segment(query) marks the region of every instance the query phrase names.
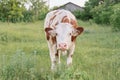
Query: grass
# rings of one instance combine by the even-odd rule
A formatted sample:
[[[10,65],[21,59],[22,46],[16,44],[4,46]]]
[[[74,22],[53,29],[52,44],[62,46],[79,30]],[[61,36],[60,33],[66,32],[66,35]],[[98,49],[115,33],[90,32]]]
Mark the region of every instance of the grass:
[[[43,21],[40,21],[32,23],[15,23],[17,24],[9,23],[4,23],[0,22],[0,80],[120,80],[120,32],[112,32],[111,28],[110,26],[102,25],[98,25],[94,23],[89,22],[85,22],[78,20],[79,25],[83,26],[85,30],[84,33],[77,38],[76,46],[73,58],[73,64],[70,68],[66,69],[66,58],[65,56],[61,56],[62,62],[61,66],[59,67],[57,71],[53,72],[50,71],[50,61],[48,49],[47,44],[44,33],[43,25]]]

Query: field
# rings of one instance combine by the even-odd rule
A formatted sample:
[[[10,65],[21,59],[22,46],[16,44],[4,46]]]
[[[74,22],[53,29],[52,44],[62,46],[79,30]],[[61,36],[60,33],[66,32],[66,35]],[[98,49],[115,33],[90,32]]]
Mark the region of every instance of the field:
[[[61,56],[62,63],[61,64],[56,71],[52,72],[50,69],[50,61],[48,49],[47,44],[44,33],[43,25],[43,21],[40,21],[32,23],[14,23],[16,24],[10,23],[4,23],[0,22],[0,80],[120,80],[120,32],[112,32],[112,28],[110,26],[102,25],[98,25],[94,23],[80,21],[79,19],[79,25],[83,26],[85,30],[83,34],[80,35],[77,39],[76,46],[73,58],[73,64],[70,68],[66,68],[66,56]]]

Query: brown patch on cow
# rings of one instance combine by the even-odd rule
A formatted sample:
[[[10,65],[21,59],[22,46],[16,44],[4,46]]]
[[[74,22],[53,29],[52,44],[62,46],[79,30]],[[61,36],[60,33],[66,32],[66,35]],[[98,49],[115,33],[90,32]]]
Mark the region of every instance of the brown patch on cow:
[[[56,16],[55,14],[51,19],[50,17],[49,26],[50,28],[50,24],[51,25],[53,21]]]
[[[59,56],[58,51],[58,49],[55,55],[57,58]]]
[[[51,18],[49,19],[52,20],[57,16],[55,15]]]
[[[64,23],[69,23],[69,20],[67,16],[65,16],[63,17],[61,22]]]
[[[57,23],[56,21],[55,26],[58,25],[58,21]]]
[[[71,55],[71,59],[73,56],[74,55]]]
[[[57,60],[53,61],[55,63],[58,61],[55,61]]]
[[[56,37],[52,37],[52,43],[55,44],[56,42]]]
[[[78,27],[76,28],[77,30],[78,35],[80,35],[84,30],[84,28],[82,27]]]
[[[47,34],[46,37],[48,41],[50,38]]]
[[[77,21],[72,19],[71,18],[70,24],[71,22],[71,26],[72,24],[75,29],[77,26]]]
[[[45,28],[45,31],[48,35],[49,33],[47,32],[54,29],[47,27],[49,28]]]
[[[60,12],[59,10],[55,11],[53,14],[55,15],[59,15],[64,12]]]
[[[55,14],[60,11],[56,10],[53,14]]]
[[[71,39],[72,43],[73,42],[75,41],[77,36],[72,36]]]
[[[64,12],[60,12],[59,15],[62,13]]]
[[[47,32],[53,29],[51,28],[45,28],[46,36],[47,40],[51,39],[50,38],[49,34],[50,36],[50,34]]]

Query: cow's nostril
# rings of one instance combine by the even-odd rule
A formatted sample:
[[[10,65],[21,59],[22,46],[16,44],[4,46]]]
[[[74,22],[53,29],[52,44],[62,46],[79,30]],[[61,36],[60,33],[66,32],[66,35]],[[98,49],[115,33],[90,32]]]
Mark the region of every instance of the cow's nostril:
[[[65,43],[64,45],[65,49],[67,46]]]

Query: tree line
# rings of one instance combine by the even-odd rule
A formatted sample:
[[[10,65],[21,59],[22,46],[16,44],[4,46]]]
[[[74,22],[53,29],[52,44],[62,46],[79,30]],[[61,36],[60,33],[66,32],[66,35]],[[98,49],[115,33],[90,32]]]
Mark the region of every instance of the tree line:
[[[87,20],[91,20],[98,24],[112,25],[113,26],[113,30],[116,31],[120,31],[120,0],[90,0],[86,2],[85,5],[84,10],[83,12],[79,11],[75,11],[74,13],[78,19]]]
[[[48,6],[44,5],[47,3],[43,0],[0,0],[0,21],[5,22],[14,22],[12,23],[19,22],[32,22],[38,20],[43,20],[48,12],[50,11],[48,7]],[[103,24],[112,25],[114,30],[116,31],[120,31],[120,0],[90,0],[85,3],[84,11],[80,11],[78,10],[73,12],[74,15],[79,19],[86,21],[93,21],[98,24]],[[25,4],[31,5],[30,4],[30,3],[32,4],[29,8],[28,10],[25,6]]]
[[[19,22],[23,22],[21,21],[26,22],[32,22],[32,21],[44,19],[45,16],[48,11],[48,8],[45,4],[46,2],[42,0],[0,0],[0,21],[5,22],[14,22],[12,23]],[[28,5],[32,4],[31,7],[30,5],[28,10],[25,5],[25,4]]]

